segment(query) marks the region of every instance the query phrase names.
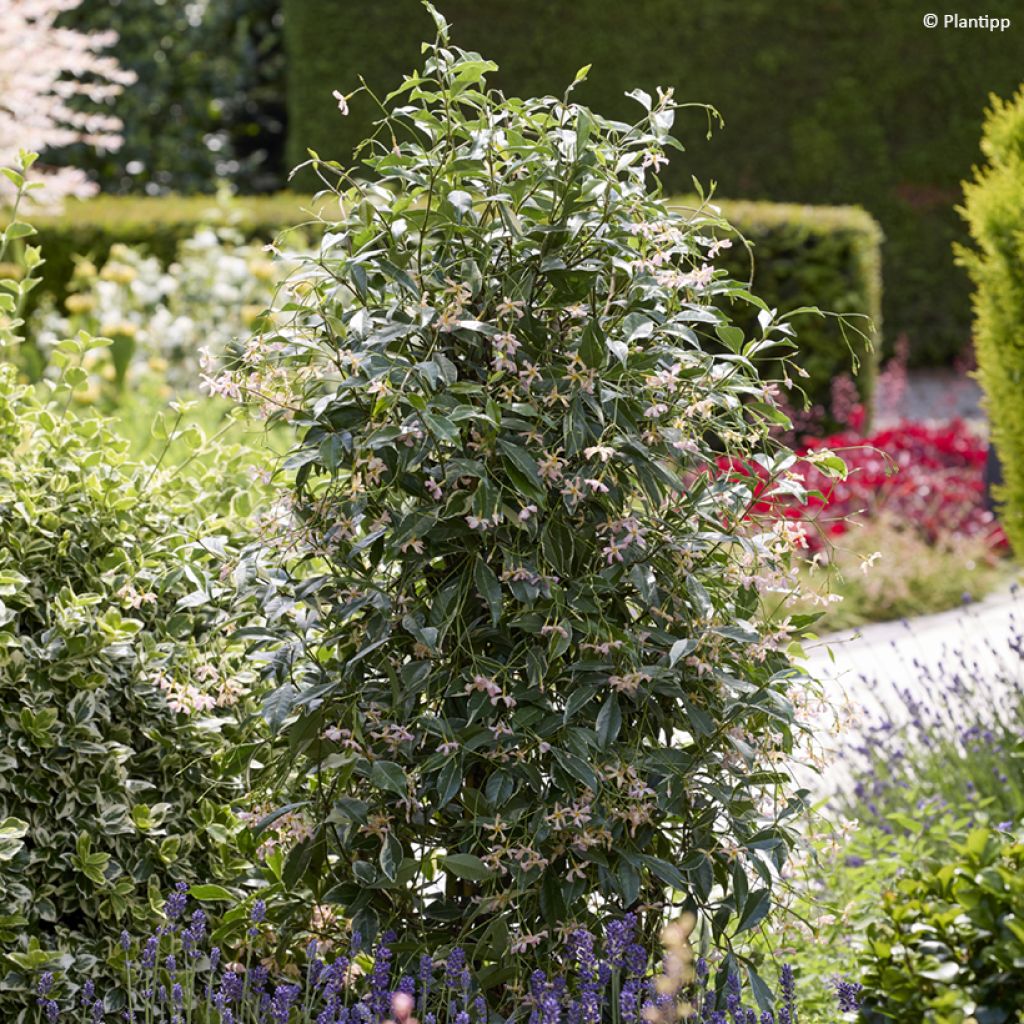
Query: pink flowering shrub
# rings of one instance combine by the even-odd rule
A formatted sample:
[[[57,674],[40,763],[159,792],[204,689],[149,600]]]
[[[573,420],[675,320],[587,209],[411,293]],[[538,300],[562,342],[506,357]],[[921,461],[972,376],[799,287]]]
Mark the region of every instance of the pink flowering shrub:
[[[0,54],[0,88],[4,97],[0,107],[0,166],[14,167],[20,150],[45,151],[80,143],[99,149],[116,149],[120,144],[121,121],[110,112],[110,101],[135,80],[134,73],[121,69],[115,59],[103,52],[117,39],[113,33],[85,33],[55,25],[60,13],[80,6],[82,0],[0,0],[0,22],[3,38]],[[52,201],[67,195],[86,195],[96,190],[83,173],[71,167],[51,170],[41,179],[45,186],[42,197]],[[11,196],[3,190],[10,184],[0,177],[0,201]]]
[[[298,774],[309,785],[313,833],[290,850],[282,872],[340,910],[365,937],[390,926],[423,948],[466,942],[476,959],[525,978],[524,950],[547,956],[564,932],[614,908],[637,911],[648,936],[673,906],[702,909],[717,940],[753,929],[767,914],[800,799],[787,796],[785,767],[807,682],[786,657],[787,631],[762,618],[758,590],[788,571],[789,538],[747,517],[756,481],[722,483],[700,474],[722,450],[763,467],[770,494],[795,460],[769,429],[781,417],[761,365],[793,353],[792,328],[714,264],[731,228],[711,209],[673,211],[661,200],[655,172],[679,147],[669,133],[678,107],[670,92],[633,94],[641,109],[633,125],[607,120],[566,98],[515,99],[486,88],[492,63],[452,46],[438,16],[438,42],[426,48],[426,64],[387,99],[377,135],[362,146],[356,171],[313,159],[338,218],[323,224],[320,246],[281,287],[281,303],[222,383],[273,419],[288,418],[298,435],[252,572],[267,622],[243,631],[273,688],[263,711],[280,739],[270,775]],[[754,306],[760,325],[749,337],[724,312],[735,302]]]

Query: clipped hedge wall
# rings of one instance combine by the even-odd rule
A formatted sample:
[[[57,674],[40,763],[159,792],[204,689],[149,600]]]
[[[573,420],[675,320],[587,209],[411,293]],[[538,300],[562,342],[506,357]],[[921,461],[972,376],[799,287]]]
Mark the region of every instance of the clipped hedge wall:
[[[795,323],[800,349],[799,363],[811,376],[799,383],[811,401],[829,407],[831,381],[841,373],[857,370],[856,380],[862,400],[870,412],[881,342],[882,312],[881,230],[873,217],[857,207],[823,207],[737,201],[715,203],[751,246],[750,250],[737,244],[719,254],[717,261],[739,280],[752,278],[754,292],[784,313],[810,304],[830,313],[854,315],[843,324],[838,317],[804,315]]]
[[[982,110],[991,89],[1007,95],[1020,80],[1020,24],[1007,31],[925,29],[921,22],[925,7],[915,0],[692,0],[633,0],[626,13],[618,0],[518,0],[514,3],[445,0],[439,5],[453,25],[454,42],[487,54],[502,66],[494,84],[518,95],[560,94],[581,65],[594,63],[589,79],[573,95],[608,116],[632,116],[638,108],[622,94],[635,87],[673,86],[681,99],[713,103],[727,122],[708,142],[701,112],[682,117],[677,132],[689,148],[666,168],[668,189],[689,190],[691,172],[726,196],[813,203],[862,205],[878,219],[887,238],[885,316],[888,338],[907,332],[916,362],[942,362],[959,351],[970,338],[969,283],[950,255],[951,242],[966,235],[954,211],[962,181],[976,160]],[[390,91],[418,61],[419,42],[433,30],[418,0],[363,4],[356,19],[341,0],[284,0],[288,62],[289,158],[295,164],[310,146],[325,157],[345,160],[376,114],[367,96],[354,97],[349,118],[341,118],[330,92],[355,90],[360,73],[375,90]]]
[[[285,227],[299,224],[309,219],[308,201],[291,192],[276,195],[247,197],[243,200],[218,201],[211,196],[188,196],[131,197],[101,196],[90,200],[69,202],[61,213],[48,215],[33,214],[32,222],[39,232],[31,243],[41,245],[46,262],[42,269],[42,284],[35,294],[46,292],[62,302],[75,267],[75,257],[87,257],[102,266],[112,246],[118,243],[139,247],[169,264],[175,258],[180,244],[203,226],[213,224],[234,226],[246,239],[272,239]]]
[[[986,120],[982,147],[988,163],[976,170],[974,180],[965,184],[964,214],[975,243],[975,249],[960,248],[958,255],[974,281],[975,340],[980,382],[984,391],[992,439],[1003,469],[1003,486],[995,489],[1001,522],[1018,556],[1024,556],[1024,85],[1009,102],[993,96]]]
[[[829,208],[749,202],[715,202],[751,247],[752,253],[738,243],[717,258],[740,281],[753,276],[755,292],[784,312],[808,304],[834,312],[866,314],[878,330],[881,323],[880,230],[867,213],[855,208]],[[249,197],[224,206],[204,197],[104,197],[70,205],[61,216],[35,219],[46,258],[40,290],[63,302],[74,267],[74,256],[86,256],[101,266],[115,242],[138,246],[169,263],[175,258],[179,244],[206,223],[231,223],[247,238],[272,238],[285,228],[310,219],[308,201],[290,193],[270,197]],[[838,373],[850,370],[854,361],[836,319],[805,316],[797,324],[803,364],[812,377],[800,383],[814,401],[827,401],[831,379]],[[854,332],[848,332],[861,366],[858,382],[863,397],[869,402],[878,346],[870,355]]]

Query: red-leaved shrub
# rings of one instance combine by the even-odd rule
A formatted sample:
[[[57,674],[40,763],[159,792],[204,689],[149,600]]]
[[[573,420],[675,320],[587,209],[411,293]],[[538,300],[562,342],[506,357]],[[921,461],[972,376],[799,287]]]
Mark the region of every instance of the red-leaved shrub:
[[[1003,546],[1007,541],[994,515],[985,506],[984,468],[987,452],[986,443],[959,418],[938,426],[906,421],[865,438],[852,433],[841,433],[808,443],[805,453],[828,448],[840,454],[849,467],[846,481],[833,481],[805,462],[798,469],[808,490],[820,490],[825,498],[812,498],[807,508],[788,508],[785,514],[815,522],[826,535],[838,536],[850,528],[849,518],[864,515],[873,517],[885,510],[934,543],[949,535],[983,537],[995,546]]]

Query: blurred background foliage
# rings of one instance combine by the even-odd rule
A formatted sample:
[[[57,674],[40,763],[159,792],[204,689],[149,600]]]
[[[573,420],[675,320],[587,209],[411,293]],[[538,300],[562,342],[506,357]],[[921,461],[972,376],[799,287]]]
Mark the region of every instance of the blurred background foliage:
[[[666,188],[689,192],[692,174],[705,183],[716,179],[722,197],[863,206],[880,221],[885,237],[887,337],[909,336],[912,364],[948,364],[970,336],[969,284],[950,256],[951,242],[965,238],[954,209],[961,183],[979,157],[978,136],[988,94],[1009,92],[1019,80],[1019,51],[998,31],[925,29],[917,0],[801,0],[783,5],[771,0],[635,0],[626,23],[615,0],[448,0],[442,5],[462,45],[485,52],[501,64],[497,85],[523,95],[562,91],[580,65],[594,63],[595,73],[578,91],[578,99],[614,117],[631,113],[625,90],[670,85],[686,100],[711,103],[724,115],[726,126],[708,141],[704,114],[696,109],[680,130],[690,149],[666,168]],[[345,161],[374,118],[375,105],[367,95],[355,97],[349,118],[341,118],[331,91],[352,92],[361,73],[371,87],[385,91],[415,64],[428,19],[418,0],[384,0],[357,8],[348,0],[89,0],[66,18],[77,27],[118,30],[117,57],[140,78],[117,102],[126,127],[124,148],[110,155],[68,150],[66,159],[93,172],[105,192],[209,192],[224,181],[241,193],[277,191],[308,149]],[[1012,4],[1001,2],[991,16],[1011,15]]]
[[[137,82],[117,99],[116,110],[124,122],[124,145],[114,153],[100,153],[80,145],[55,154],[55,159],[89,171],[105,192],[156,194],[170,191],[184,193],[215,191],[221,181],[244,193],[279,190],[287,173],[284,161],[284,90],[285,60],[282,38],[283,11],[279,0],[89,0],[62,17],[66,26],[83,30],[115,30],[120,38],[112,50],[123,67],[137,72]]]
[[[581,65],[593,63],[595,71],[573,96],[609,116],[633,116],[625,90],[671,85],[682,100],[712,104],[724,117],[726,126],[707,141],[704,114],[698,110],[677,131],[689,150],[665,169],[666,188],[689,192],[691,173],[704,183],[716,179],[722,197],[862,205],[879,220],[887,238],[885,316],[888,337],[909,334],[912,363],[946,362],[963,348],[969,335],[968,283],[950,255],[951,242],[965,235],[953,209],[960,196],[960,183],[980,157],[977,141],[989,92],[1008,94],[1020,79],[1020,49],[998,31],[925,29],[921,18],[928,8],[915,0],[713,0],[637,0],[625,10],[616,0],[519,0],[515,3],[448,0],[442,5],[462,46],[484,52],[501,66],[496,85],[522,95],[561,93]],[[357,19],[346,0],[284,0],[287,52],[305,56],[288,64],[289,163],[299,161],[309,146],[325,156],[346,156],[375,115],[371,99],[356,96],[349,119],[340,119],[330,91],[355,89],[357,69],[372,87],[385,89],[414,64],[426,19],[417,0],[389,0],[360,8]],[[987,13],[1011,17],[1020,6],[1000,0]]]

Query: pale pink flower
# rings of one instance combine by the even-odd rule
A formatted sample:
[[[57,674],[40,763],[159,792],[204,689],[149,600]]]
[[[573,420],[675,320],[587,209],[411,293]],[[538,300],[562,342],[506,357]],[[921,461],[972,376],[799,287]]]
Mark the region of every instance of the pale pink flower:
[[[607,445],[596,445],[586,448],[584,452],[585,457],[589,459],[598,456],[605,464],[615,453],[615,449]]]

